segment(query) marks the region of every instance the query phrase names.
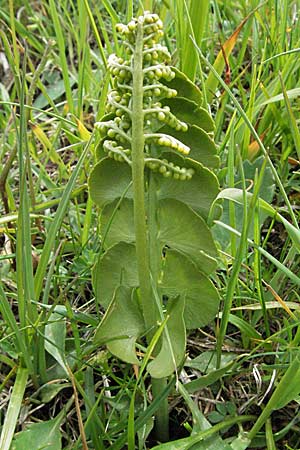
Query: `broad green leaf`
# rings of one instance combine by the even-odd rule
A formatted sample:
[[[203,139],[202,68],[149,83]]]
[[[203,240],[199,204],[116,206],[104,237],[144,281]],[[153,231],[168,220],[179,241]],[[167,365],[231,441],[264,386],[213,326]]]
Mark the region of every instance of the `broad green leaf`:
[[[137,296],[133,292],[131,288],[120,286],[116,291],[114,297],[97,329],[94,339],[94,342],[100,345],[105,343],[113,354],[126,362],[134,364],[139,364],[135,350],[135,341],[145,330],[144,320],[140,308]]]
[[[163,272],[164,273],[161,285],[161,292],[167,296],[172,297],[182,293],[186,294],[186,304],[184,314],[187,328],[196,328],[205,325],[214,318],[217,312],[219,303],[219,297],[217,291],[210,280],[200,272],[192,262],[185,256],[175,251],[167,250],[166,263]],[[103,307],[107,308],[114,295],[115,289],[121,285],[133,288],[139,286],[135,249],[134,245],[128,244],[121,242],[108,249],[106,253],[99,260],[95,268],[93,281],[97,300]]]
[[[49,99],[55,101],[65,93],[65,85],[64,80],[60,79],[56,80],[54,80],[53,84],[49,85],[45,91],[46,95],[42,93],[37,97],[33,104],[33,106],[37,108],[42,109],[46,106],[49,105]],[[69,76],[69,81],[70,87],[74,86],[76,82],[76,78],[70,78]]]
[[[226,416],[218,411],[211,411],[208,415],[208,417],[211,423],[218,423],[222,421],[224,418]]]
[[[13,441],[12,445],[11,450],[23,450],[27,449],[34,450],[61,450],[62,448],[60,427],[62,420],[62,414],[60,414],[55,418],[48,421],[42,421],[37,423],[33,423],[27,426],[25,430],[18,433]]]
[[[206,351],[200,354],[192,360],[188,360],[184,363],[186,367],[190,367],[198,370],[204,373],[208,373],[215,369],[217,362],[217,355],[215,351]],[[237,355],[235,353],[227,352],[221,354],[220,368],[224,367],[232,361],[237,359]]]
[[[89,181],[90,194],[93,200],[98,206],[102,207],[106,204],[111,202],[118,198],[122,197],[128,188],[131,181],[131,170],[127,163],[123,163],[117,162],[109,158],[105,158],[98,163],[94,168],[91,174]],[[132,189],[128,189],[125,197],[132,198]]]
[[[245,433],[241,433],[241,435],[237,437],[239,438],[234,439],[231,444],[230,447],[231,450],[245,450],[250,446],[251,442],[252,441],[248,439],[246,434]]]
[[[207,132],[211,132],[214,131],[214,123],[211,117],[207,111],[203,108],[199,108],[199,105],[193,101],[187,99],[183,97],[177,97],[172,98],[163,100],[161,104],[169,106],[173,114],[180,120],[190,125],[195,125]]]
[[[76,322],[80,322],[96,327],[98,323],[98,319],[96,318],[96,314],[95,316],[91,314],[83,313],[74,309],[73,308],[72,315],[72,319],[76,321]],[[55,308],[55,312],[56,312],[62,317],[68,318],[69,314],[67,308],[63,305],[57,305]],[[39,307],[40,306],[46,310],[49,310],[53,308],[53,306],[39,303]]]
[[[156,184],[158,188],[157,193],[159,200],[172,199],[176,199],[186,204],[206,220],[212,204],[218,193],[218,184],[217,179],[213,173],[199,164],[193,166],[197,171],[190,181],[180,182],[171,178],[165,178],[159,174],[155,174]],[[121,241],[130,243],[135,241],[135,235],[133,215],[133,205],[131,200],[124,198],[121,203],[116,209],[117,201],[106,205],[101,212],[101,233],[105,238],[105,247],[109,247]]]
[[[38,392],[39,398],[40,398],[42,403],[47,403],[49,402],[58,395],[61,390],[71,387],[71,383],[67,383],[63,382],[65,383],[47,383],[42,386],[39,390]]]
[[[163,177],[159,174],[156,175],[156,183],[158,187],[158,198],[161,199],[167,199],[166,198],[179,200],[187,205],[205,219],[208,217],[211,206],[219,191],[219,187],[217,178],[213,172],[199,164],[194,164],[190,166],[193,167],[196,171],[191,180],[182,182],[177,182],[179,181],[172,178],[167,178]],[[190,159],[185,160],[189,163]]]
[[[106,251],[104,255],[97,262],[93,272],[93,283],[97,301],[105,308],[107,308],[113,297],[115,289],[119,286],[125,286],[131,288],[139,286],[137,267],[135,246],[121,242]]]
[[[194,262],[202,273],[210,273],[215,269],[217,252],[215,245],[212,239],[210,231],[203,219],[183,203],[172,199],[159,200],[158,214],[157,218],[159,227],[157,238],[163,250],[166,245],[172,249],[176,249]],[[99,260],[94,271],[94,284],[96,291],[96,298],[106,308],[112,297],[115,287],[123,283],[132,287],[137,286],[138,284],[135,250],[134,246],[126,245],[125,242],[131,243],[134,239],[133,208],[132,201],[124,199],[114,217],[111,223],[106,239],[106,245],[111,246]],[[105,206],[102,220],[103,232],[106,228],[114,210],[115,204]],[[210,292],[213,297],[213,291],[206,283],[206,287]],[[215,304],[211,307],[215,310]],[[119,243],[120,238],[123,242]]]
[[[177,250],[193,261],[201,272],[208,274],[215,270],[217,263],[215,259],[218,254],[210,231],[203,219],[184,204],[176,200],[167,199],[159,201],[159,210],[158,212],[160,227],[158,234],[158,240],[169,248]]]
[[[219,164],[219,158],[217,155],[217,148],[211,137],[208,134],[208,133],[198,126],[194,125],[189,127],[188,132],[178,131],[173,129],[168,126],[164,126],[160,131],[162,133],[168,134],[173,136],[184,144],[191,148],[190,149],[189,158],[193,159],[210,168],[218,168]]]
[[[186,338],[185,326],[183,318],[184,304],[184,294],[168,301],[167,310],[166,314],[169,318],[162,336],[161,348],[158,354],[153,361],[148,364],[147,369],[151,376],[155,378],[162,378],[171,375],[183,359],[185,354]]]
[[[256,331],[256,330],[250,323],[236,315],[230,314],[229,317],[229,322],[230,322],[235,326],[246,336],[250,339],[257,340],[261,340],[261,334]],[[220,316],[222,315],[220,312]]]
[[[65,362],[65,349],[66,327],[66,323],[65,318],[54,310],[51,314],[45,327],[45,348],[50,355],[57,361],[64,370],[68,373]]]
[[[190,382],[185,385],[186,390],[190,393],[192,393],[200,390],[211,385],[222,378],[225,374],[230,372],[233,365],[234,365],[234,361],[231,361],[224,366],[218,369],[215,369],[210,371],[206,374],[201,376],[195,380],[194,380]]]
[[[176,75],[174,79],[170,81],[166,81],[163,77],[160,81],[165,85],[172,89],[176,89],[178,97],[182,97],[195,102],[199,106],[201,106],[202,100],[202,96],[201,92],[195,84],[184,74],[176,68],[172,66],[172,71],[174,71]]]
[[[116,210],[116,207],[118,200],[105,206],[101,213],[101,231],[102,237],[105,233],[105,241],[104,243],[105,247],[110,247],[116,244],[121,241],[129,243],[133,243],[135,240],[134,217],[133,214],[133,201],[124,198]]]
[[[260,189],[260,197],[268,203],[272,202],[274,196],[275,188],[274,178],[270,167],[266,167],[264,170],[264,177]],[[251,186],[251,183],[254,182],[256,174],[260,172],[264,161],[264,157],[259,157],[253,162],[246,160],[243,162],[244,176],[247,184]],[[235,187],[240,188],[242,187],[241,177],[236,177],[235,182]],[[254,191],[251,188],[250,192]]]
[[[138,336],[132,336],[130,337],[121,337],[120,339],[116,338],[113,338],[114,340],[106,342],[107,347],[110,352],[115,356],[124,361],[130,364],[134,364],[139,365],[140,363],[136,356],[136,349],[135,345]],[[126,324],[131,320],[129,316],[125,317],[121,317],[121,312],[118,317],[118,321],[124,320]],[[141,329],[141,333],[145,331],[145,329]]]
[[[187,329],[191,329],[201,327],[205,325],[215,318],[218,310],[219,302],[219,296],[217,291],[212,282],[205,276],[201,273],[191,261],[181,254],[168,249],[166,256],[166,262],[163,271],[163,278],[161,284],[161,290],[163,294],[170,297],[180,295],[185,295],[185,301],[184,318]]]

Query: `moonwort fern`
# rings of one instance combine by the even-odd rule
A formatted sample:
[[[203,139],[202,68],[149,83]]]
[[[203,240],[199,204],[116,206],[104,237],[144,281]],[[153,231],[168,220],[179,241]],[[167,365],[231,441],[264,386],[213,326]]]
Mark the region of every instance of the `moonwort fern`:
[[[159,325],[167,318],[165,327],[147,368],[153,380],[163,379],[173,373],[185,358],[186,330],[204,326],[215,317],[220,298],[210,278],[216,267],[217,251],[207,221],[210,207],[218,192],[218,181],[211,169],[217,167],[216,147],[212,139],[214,125],[207,111],[201,108],[201,92],[185,75],[169,65],[171,59],[168,49],[159,42],[163,36],[162,23],[157,15],[145,12],[143,16],[133,20],[127,25],[118,25],[117,30],[123,39],[126,57],[110,56],[108,65],[112,76],[112,88],[108,96],[106,114],[97,125],[101,137],[98,153],[99,160],[92,172],[89,182],[91,196],[99,206],[103,250],[94,269],[93,280],[96,299],[106,311],[95,335],[95,343],[106,344],[111,353],[129,363],[140,364],[136,349],[136,345],[149,343]]]

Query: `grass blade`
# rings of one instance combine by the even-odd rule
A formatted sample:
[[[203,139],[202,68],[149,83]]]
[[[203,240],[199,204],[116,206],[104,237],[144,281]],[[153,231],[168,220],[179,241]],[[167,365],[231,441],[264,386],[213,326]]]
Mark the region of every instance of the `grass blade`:
[[[273,60],[274,59],[294,53],[298,53],[300,52],[300,48],[297,48],[293,49],[274,55],[271,57],[263,61],[265,63]]]
[[[71,113],[74,113],[74,105],[71,86],[70,84],[69,73],[68,65],[66,57],[66,50],[65,41],[63,33],[61,24],[59,18],[57,8],[57,4],[55,4],[54,0],[49,0],[49,5],[54,27],[58,45],[59,50],[60,62],[62,70],[62,74],[64,82],[66,94],[67,102]]]
[[[300,279],[297,275],[292,272],[279,261],[268,252],[260,246],[257,246],[252,240],[248,238],[247,240],[248,244],[252,246],[256,249],[264,256],[291,280],[298,286],[300,286]],[[241,237],[241,233],[222,222],[218,221],[215,221],[215,223],[220,225],[220,226],[225,228],[232,233],[236,234],[237,236]]]
[[[257,201],[260,208],[267,214],[271,217],[273,217],[282,223],[286,229],[286,230],[298,251],[300,251],[300,230],[294,226],[288,221],[286,220],[284,216],[277,212],[275,208],[259,197]],[[220,192],[217,198],[220,199],[222,198],[227,199],[242,205],[243,203],[243,191],[239,189],[233,188],[228,188]],[[253,198],[253,194],[247,192],[246,195],[249,199]]]
[[[293,209],[285,190],[281,180],[275,167],[273,164],[267,151],[257,132],[247,116],[247,115],[234,95],[231,90],[222,79],[218,73],[208,60],[205,58],[200,49],[195,42],[194,42],[201,59],[204,61],[232,100],[237,110],[254,137],[257,142],[271,169],[275,180],[279,188],[281,194],[287,207],[293,223],[296,228],[299,229],[299,225]]]
[[[85,5],[86,10],[88,14],[90,21],[97,43],[103,63],[105,68],[107,67],[107,63],[103,47],[102,43],[96,24],[91,10],[89,5],[88,0],[83,0]]]
[[[12,312],[4,291],[0,283],[0,311],[2,316],[4,320],[11,330],[11,331],[15,336],[15,346],[16,350],[19,354],[23,356],[26,366],[29,370],[32,369],[32,363],[29,355],[28,355],[26,343],[24,340],[24,336],[19,329],[18,325],[14,316]]]
[[[210,0],[199,0],[197,1],[191,1],[190,4],[188,14],[191,20],[192,33],[195,40],[200,47],[202,39],[209,11]],[[195,81],[196,70],[197,66],[197,54],[195,48],[191,39],[187,38],[185,41],[185,45],[182,52],[183,56],[182,65],[182,71],[193,81]],[[186,26],[189,27],[189,22],[188,20]],[[191,33],[185,33],[187,36]]]
[[[17,373],[9,404],[7,412],[1,434],[0,441],[0,446],[1,450],[9,450],[11,446],[12,441],[20,410],[28,377],[28,370],[20,367],[17,372]]]
[[[288,95],[281,75],[280,73],[279,76],[282,88],[286,109],[288,114],[288,118],[290,126],[291,131],[293,138],[298,159],[299,161],[300,159],[300,134],[296,120],[292,110]]]
[[[267,450],[276,450],[276,446],[272,429],[272,423],[270,419],[268,419],[266,423],[266,434]]]
[[[58,231],[60,227],[69,203],[76,180],[82,167],[84,163],[90,147],[93,140],[93,134],[92,134],[81,155],[77,163],[67,184],[58,207],[54,220],[49,228],[48,234],[45,242],[43,250],[35,277],[35,293],[37,300],[41,293],[43,282],[50,256],[56,237]]]

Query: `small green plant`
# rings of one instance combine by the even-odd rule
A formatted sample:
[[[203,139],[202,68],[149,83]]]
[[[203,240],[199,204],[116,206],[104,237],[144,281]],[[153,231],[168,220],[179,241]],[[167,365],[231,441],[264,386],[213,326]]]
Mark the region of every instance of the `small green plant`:
[[[165,380],[184,362],[187,330],[204,326],[215,317],[219,302],[218,292],[209,278],[217,266],[217,250],[207,222],[210,207],[218,192],[217,178],[209,168],[217,167],[216,147],[211,136],[214,126],[209,114],[201,106],[201,92],[186,76],[168,64],[171,59],[168,49],[159,43],[163,35],[161,19],[156,15],[145,12],[143,16],[133,20],[127,25],[118,25],[117,30],[123,39],[126,57],[110,56],[108,65],[112,76],[112,88],[107,99],[107,113],[96,126],[100,130],[99,160],[92,172],[89,182],[91,196],[100,208],[102,248],[93,276],[96,299],[106,311],[94,337],[97,344],[106,344],[111,353],[129,363],[140,364],[136,349],[144,351],[147,346],[156,342],[147,370],[151,376],[154,397],[159,396],[165,385]],[[167,411],[156,418],[160,440],[167,439]]]

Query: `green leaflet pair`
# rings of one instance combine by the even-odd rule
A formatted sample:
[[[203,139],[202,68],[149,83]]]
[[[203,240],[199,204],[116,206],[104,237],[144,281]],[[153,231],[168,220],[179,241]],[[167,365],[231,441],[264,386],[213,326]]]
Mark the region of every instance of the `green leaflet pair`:
[[[89,182],[91,196],[100,208],[100,226],[104,253],[100,254],[93,275],[96,300],[107,310],[95,334],[95,343],[105,344],[112,353],[127,362],[137,364],[136,343],[145,336],[148,343],[159,325],[167,317],[166,325],[147,369],[152,377],[161,378],[170,375],[185,358],[186,330],[204,326],[215,317],[219,302],[218,292],[209,277],[216,268],[217,250],[207,221],[211,205],[218,193],[218,181],[211,169],[218,167],[216,147],[212,139],[214,125],[207,111],[201,108],[201,94],[198,88],[179,71],[169,66],[170,56],[167,48],[159,43],[163,35],[162,24],[157,15],[145,12],[143,16],[117,28],[123,38],[127,56],[123,59],[113,55],[108,59],[114,87],[108,96],[107,114],[97,126],[102,136],[98,151],[99,161],[92,171]]]

